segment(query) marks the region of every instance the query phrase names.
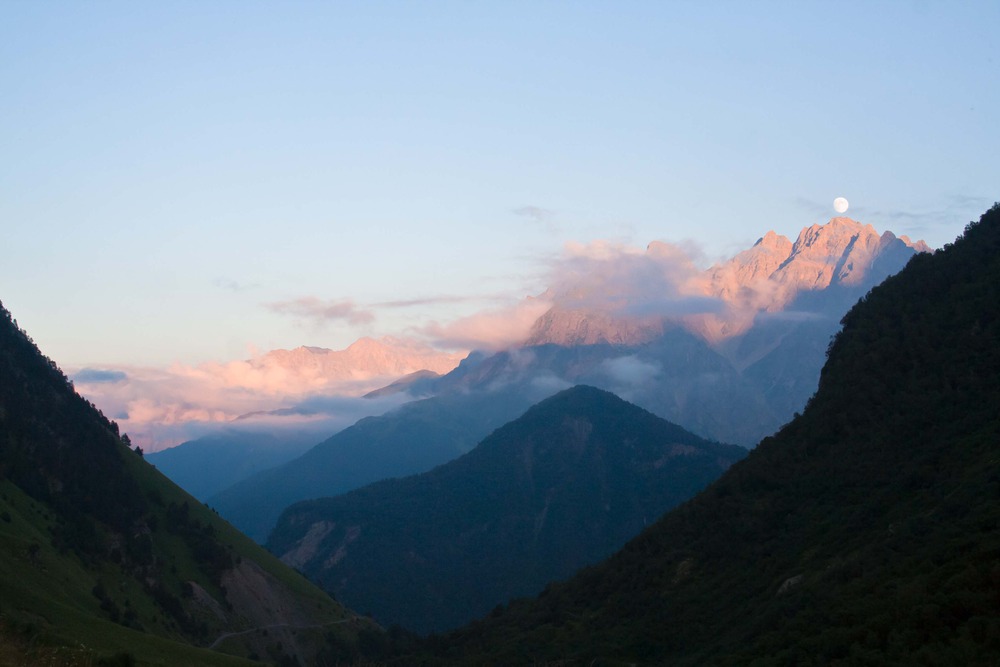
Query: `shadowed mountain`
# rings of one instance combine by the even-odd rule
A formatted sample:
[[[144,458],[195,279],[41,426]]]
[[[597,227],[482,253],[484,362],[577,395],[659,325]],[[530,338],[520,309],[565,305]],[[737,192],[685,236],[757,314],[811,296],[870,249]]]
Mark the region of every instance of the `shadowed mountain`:
[[[689,498],[747,453],[742,447],[708,442],[609,393],[581,385],[548,398],[493,433],[467,455],[421,475],[378,483],[341,496],[299,503],[285,510],[269,541],[270,550],[326,587],[347,604],[370,611],[378,620],[421,632],[438,631],[459,625],[516,596],[537,593],[550,580],[563,578],[613,552],[666,510]]]
[[[846,218],[835,218],[826,224],[804,228],[794,243],[771,232],[736,257],[688,279],[687,296],[714,300],[716,311],[697,315],[659,316],[649,312],[640,317],[612,310],[570,308],[559,304],[594,301],[594,297],[574,287],[569,296],[552,295],[556,305],[536,322],[528,346],[496,354],[478,364],[463,364],[437,382],[436,392],[468,391],[525,381],[540,375],[569,384],[588,384],[611,391],[657,415],[707,437],[750,447],[788,421],[813,395],[830,337],[839,329],[839,320],[855,302],[888,276],[898,272],[926,244],[909,242]],[[643,257],[628,260],[642,262],[642,270],[653,274],[675,261],[654,242]],[[624,294],[628,298],[648,298],[648,294]]]
[[[581,665],[654,664],[688,665],[799,664],[996,664],[1000,651],[1000,475],[997,468],[1000,427],[1000,205],[996,205],[953,244],[932,255],[920,255],[850,310],[830,350],[817,392],[802,415],[760,445],[701,494],[665,516],[607,561],[548,589],[536,600],[522,600],[428,646],[434,661],[461,664],[552,664]]]
[[[296,458],[316,444],[317,436],[313,433],[298,433],[286,431],[275,433],[260,431],[229,430],[202,437],[162,451],[146,454],[146,459],[177,484],[197,498],[202,501],[248,477]]]
[[[264,542],[284,508],[296,501],[339,494],[382,479],[419,473],[457,457],[472,448],[477,441],[548,394],[535,390],[518,394],[482,392],[444,396],[413,402],[385,415],[366,418],[317,445],[295,460],[252,476],[208,499],[208,503],[235,525],[257,541]]]
[[[612,392],[658,415],[693,431],[721,440],[719,433],[730,435],[738,444],[751,445],[761,433],[769,433],[780,425],[779,420],[753,384],[744,379],[730,361],[698,337],[678,326],[664,332],[651,342],[632,347],[601,344],[568,347],[550,344],[499,352],[476,363],[464,363],[439,381],[437,387],[438,394],[473,393],[487,389],[497,394],[519,394],[528,386],[544,383],[559,388],[580,384],[595,386]]]
[[[423,370],[409,374],[386,386],[369,392],[363,396],[367,398],[375,398],[402,393],[408,393],[415,398],[431,394],[434,381],[439,378],[440,374],[427,370]]]
[[[127,446],[127,436],[119,437],[118,427],[78,394],[53,362],[43,356],[0,306],[0,655],[18,664],[154,664],[221,665],[248,664],[246,659],[319,661],[357,658],[359,633],[379,637],[381,633],[370,621],[361,620],[237,531],[167,479]]]

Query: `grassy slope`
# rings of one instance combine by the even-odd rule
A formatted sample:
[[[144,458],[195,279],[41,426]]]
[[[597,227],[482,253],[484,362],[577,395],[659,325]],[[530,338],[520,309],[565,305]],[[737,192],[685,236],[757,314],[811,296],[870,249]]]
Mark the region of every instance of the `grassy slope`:
[[[167,479],[117,438],[116,428],[75,392],[53,363],[43,357],[24,334],[18,332],[4,310],[0,333],[0,548],[0,623],[6,649],[65,646],[86,652],[71,659],[97,660],[102,654],[127,653],[148,664],[243,664],[247,661],[196,648],[209,645],[225,633],[242,633],[219,643],[218,648],[238,656],[280,660],[290,652],[309,658],[356,656],[359,633],[379,634],[376,625],[356,617]],[[269,625],[269,632],[252,629]]]
[[[249,664],[245,660],[192,647],[168,638],[171,633],[169,626],[152,620],[155,614],[134,580],[122,577],[115,567],[87,567],[73,553],[62,554],[50,544],[54,514],[47,506],[32,499],[9,481],[0,483],[0,612],[6,627],[3,642],[26,654],[25,661],[30,655],[61,656],[83,663],[118,653],[131,653],[144,665],[234,665]],[[106,619],[99,602],[91,591],[99,578],[125,584],[114,592],[121,605],[127,599],[140,606],[139,615],[167,637],[132,630]],[[51,651],[58,646],[74,648],[71,654]]]
[[[248,664],[242,659],[188,646],[190,639],[144,591],[140,583],[111,563],[83,563],[74,553],[61,553],[51,545],[51,529],[56,523],[55,513],[43,503],[29,497],[7,479],[0,486],[0,554],[0,614],[12,628],[45,646],[85,646],[99,656],[123,652],[133,654],[141,663],[155,665],[225,665]],[[131,453],[125,453],[126,465],[144,490],[156,489],[165,504],[188,502],[192,517],[213,526],[220,542],[230,545],[235,556],[256,562],[285,586],[306,607],[312,610],[316,625],[332,624],[326,628],[299,630],[303,642],[314,645],[323,644],[329,631],[343,644],[356,644],[358,628],[375,629],[369,621],[361,619],[338,623],[356,616],[297,573],[163,477],[158,471]],[[172,577],[163,583],[176,597],[181,597],[182,581],[196,581],[217,598],[224,599],[224,594],[205,575],[179,537],[166,533],[154,535],[154,551],[171,565]],[[145,632],[136,631],[108,620],[92,590],[99,580],[104,583],[109,598],[121,609],[134,608]],[[253,627],[248,620],[234,626],[221,624],[206,612],[194,613],[209,624],[211,640],[226,631],[243,630]],[[252,650],[232,639],[219,648],[247,656]],[[163,510],[152,512],[163,521]]]

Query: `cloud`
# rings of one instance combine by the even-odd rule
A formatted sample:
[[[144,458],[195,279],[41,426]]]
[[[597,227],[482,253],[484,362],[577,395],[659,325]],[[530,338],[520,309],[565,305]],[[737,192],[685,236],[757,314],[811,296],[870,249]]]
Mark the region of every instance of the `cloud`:
[[[543,373],[532,378],[529,383],[531,388],[546,395],[551,395],[574,386],[573,382],[559,377],[552,373]]]
[[[803,210],[813,217],[832,217],[834,214],[832,196],[829,202],[818,202],[814,200],[799,196],[793,199],[794,205]]]
[[[265,304],[266,308],[278,314],[289,315],[312,321],[320,325],[330,321],[343,320],[351,324],[369,324],[375,319],[374,313],[370,310],[359,308],[351,299],[331,300],[324,301],[315,297],[310,296],[296,299]]]
[[[575,310],[598,310],[618,316],[644,316],[678,317],[700,314],[715,314],[725,309],[723,302],[707,295],[706,274],[694,263],[700,252],[695,248],[655,241],[644,250],[606,241],[597,241],[586,244],[567,243],[563,256],[552,264],[550,279],[550,294],[557,307]]]
[[[485,350],[502,350],[526,340],[535,321],[551,307],[551,303],[544,299],[529,297],[512,306],[487,310],[446,323],[433,322],[418,329],[419,333],[432,341],[434,345],[446,349]]]
[[[513,209],[512,212],[516,215],[530,219],[537,222],[548,222],[554,217],[555,212],[551,210],[536,206],[530,205]]]
[[[128,378],[127,374],[121,371],[88,368],[84,368],[73,374],[70,379],[77,384],[93,384],[118,383],[126,381]]]
[[[630,387],[634,387],[645,384],[662,373],[662,367],[661,363],[644,361],[635,355],[630,355],[604,360],[601,364],[600,368],[615,384]]]
[[[227,278],[219,277],[212,282],[214,286],[236,292],[241,292],[254,289],[260,287],[260,283],[241,283],[235,280]]]
[[[870,209],[859,207],[859,212],[872,217],[904,225],[907,231],[911,233],[930,231],[940,228],[952,228],[968,219],[978,219],[979,215],[993,204],[993,200],[987,197],[964,195],[950,195],[936,207],[929,207],[906,210],[898,209],[887,210],[883,209]]]
[[[134,367],[81,371],[76,375],[99,381],[77,384],[78,390],[119,423],[120,427],[145,449],[154,452],[221,427],[234,421],[289,425],[307,425],[311,428],[345,427],[360,417],[379,413],[406,396],[384,400],[362,399],[364,394],[388,384],[403,374],[422,368],[445,372],[458,363],[459,356],[446,354],[414,342],[395,341],[391,350],[399,353],[398,359],[387,352],[386,366],[375,369],[354,363],[347,351],[279,350],[249,359],[227,362],[209,362],[197,365],[176,364],[166,369]],[[377,341],[366,341],[361,346],[378,345]]]
[[[507,299],[507,295],[497,294],[490,295],[438,295],[426,297],[379,302],[370,304],[369,308],[385,308],[392,309],[444,304],[471,303],[487,301],[494,301]]]

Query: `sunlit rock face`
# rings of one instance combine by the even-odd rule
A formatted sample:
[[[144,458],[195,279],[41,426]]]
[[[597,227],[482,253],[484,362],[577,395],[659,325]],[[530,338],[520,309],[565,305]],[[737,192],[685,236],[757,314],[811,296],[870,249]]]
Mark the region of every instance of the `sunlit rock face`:
[[[746,286],[754,285],[769,278],[789,257],[792,252],[793,244],[787,238],[770,230],[750,248],[738,254],[727,262],[713,267],[709,270],[709,292],[727,301],[737,301],[740,297],[740,290]]]
[[[794,242],[770,230],[750,248],[702,272],[660,243],[651,243],[644,255],[622,255],[619,260],[633,267],[624,286],[611,280],[612,288],[595,281],[589,288],[578,286],[552,294],[553,308],[537,321],[526,344],[582,345],[587,344],[639,345],[655,339],[667,329],[680,326],[714,344],[748,331],[760,313],[781,313],[802,293],[825,290],[834,286],[849,288],[875,284],[901,268],[914,253],[930,251],[923,241],[914,242],[887,231],[880,235],[872,226],[844,217],[837,217],[822,225],[817,224],[803,229]],[[662,283],[663,294],[650,296],[649,290]],[[614,279],[626,271],[618,270],[607,272]],[[647,305],[630,309],[630,300]],[[648,274],[652,279],[646,282],[641,279]]]
[[[605,343],[615,345],[633,345],[647,342],[656,338],[663,332],[664,322],[660,317],[642,318],[631,317],[629,318],[617,317],[608,312],[562,309],[555,307],[546,312],[534,325],[531,336],[526,344],[530,346],[551,343],[568,346],[592,345]]]

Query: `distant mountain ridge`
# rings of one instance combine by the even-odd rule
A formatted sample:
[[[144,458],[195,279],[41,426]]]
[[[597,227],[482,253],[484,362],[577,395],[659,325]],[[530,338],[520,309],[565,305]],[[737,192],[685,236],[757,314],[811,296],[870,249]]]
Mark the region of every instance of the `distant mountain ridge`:
[[[294,502],[343,493],[379,480],[423,472],[457,457],[472,448],[478,440],[550,393],[527,388],[518,394],[482,392],[448,394],[411,402],[385,415],[363,419],[316,445],[297,458],[244,479],[210,497],[208,503],[241,530],[261,544],[266,540],[283,509]]]
[[[165,475],[198,499],[203,501],[222,490],[258,472],[280,465],[301,455],[315,444],[316,435],[305,433],[295,433],[243,432],[235,430],[218,432],[159,452],[146,454],[146,459]]]
[[[716,271],[714,283],[709,273],[697,273],[693,289],[722,291],[723,285],[747,284],[732,292],[733,313],[753,320],[749,330],[713,343],[682,322],[653,318],[616,318],[616,314],[552,309],[537,321],[536,330],[554,331],[569,322],[570,340],[607,341],[568,345],[551,343],[516,347],[496,353],[473,352],[452,371],[438,378],[422,375],[411,379],[415,396],[431,396],[381,416],[370,418],[335,436],[301,458],[224,491],[208,501],[254,539],[264,540],[283,508],[292,502],[341,493],[383,478],[424,472],[469,450],[493,429],[518,416],[529,404],[578,383],[602,388],[701,436],[750,447],[791,419],[814,393],[830,339],[839,329],[842,315],[873,286],[903,267],[920,247],[844,218],[828,223],[803,229],[796,244],[772,233]],[[812,285],[827,284],[824,289],[801,289],[775,313],[757,309],[762,303],[776,303],[790,295],[778,280],[796,282],[800,266],[813,266]],[[818,271],[817,257],[836,258],[834,265]],[[653,248],[647,261],[670,257],[667,251]],[[398,393],[408,386],[406,381],[378,393]],[[723,274],[738,274],[740,280],[725,278]],[[474,421],[466,412],[483,416]]]
[[[376,483],[335,498],[306,501],[287,508],[268,542],[268,548],[351,606],[369,610],[379,622],[422,632],[453,628],[514,597],[537,593],[549,581],[563,578],[608,555],[668,509],[684,501],[746,455],[744,448],[706,441],[607,392],[579,385],[534,405],[523,415],[495,431],[467,454],[422,475]]]

